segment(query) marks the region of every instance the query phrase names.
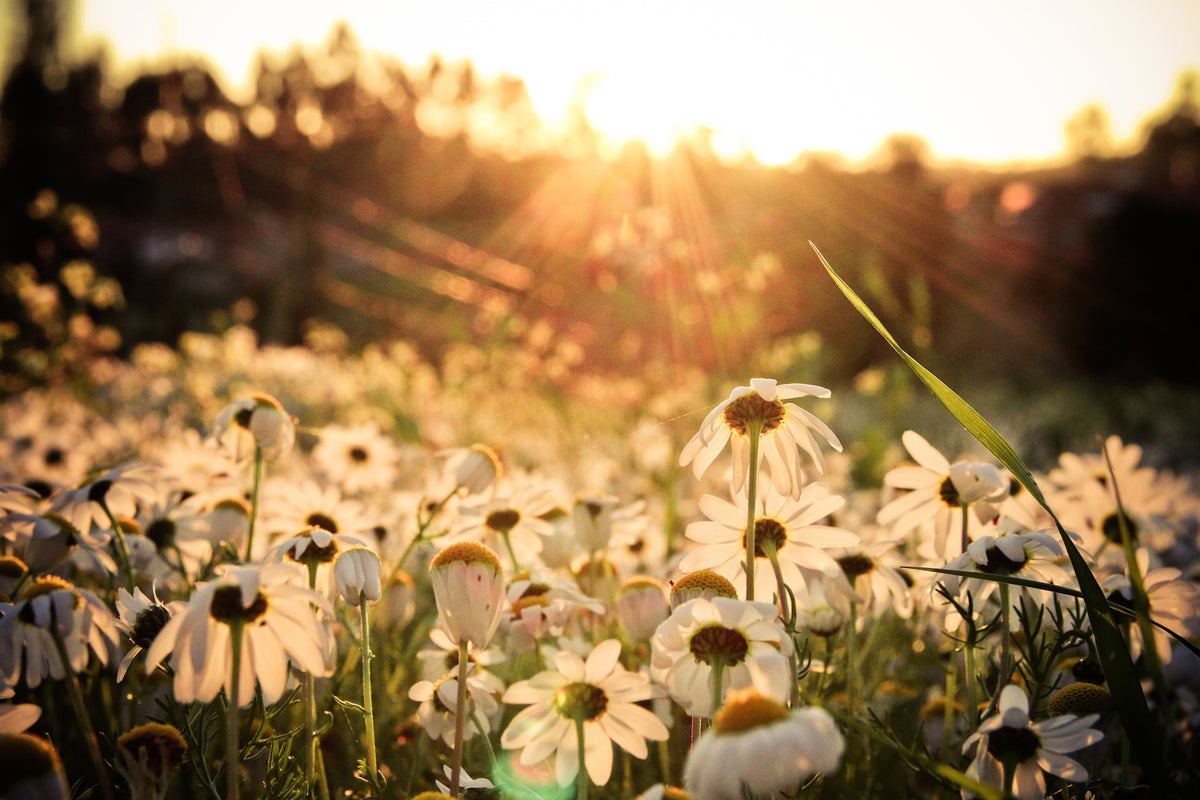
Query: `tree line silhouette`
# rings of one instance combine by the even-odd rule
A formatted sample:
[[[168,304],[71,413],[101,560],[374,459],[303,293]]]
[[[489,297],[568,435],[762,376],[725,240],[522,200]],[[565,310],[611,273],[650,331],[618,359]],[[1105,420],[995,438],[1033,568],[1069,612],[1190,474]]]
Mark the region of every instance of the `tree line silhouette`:
[[[753,348],[815,330],[835,356],[829,368],[846,378],[886,356],[879,342],[828,283],[807,243],[813,240],[907,341],[955,368],[1000,370],[1024,363],[1131,381],[1200,382],[1178,353],[1200,330],[1194,310],[1200,260],[1200,125],[1194,76],[1184,76],[1135,155],[1110,154],[1102,109],[1084,108],[1066,127],[1074,158],[1065,166],[1000,173],[961,165],[934,168],[922,140],[898,134],[882,144],[876,167],[849,171],[833,156],[810,153],[784,168],[718,158],[701,133],[656,158],[635,141],[609,156],[580,108],[566,133],[552,137],[541,127],[520,78],[481,79],[470,64],[433,59],[417,68],[378,56],[368,64],[348,26],[335,27],[322,53],[260,58],[253,98],[235,103],[198,62],[143,74],[121,89],[108,84],[100,56],[67,65],[60,56],[57,4],[28,1],[26,38],[0,94],[0,267],[18,267],[79,300],[63,282],[63,266],[84,262],[122,287],[125,304],[92,308],[93,316],[117,330],[124,351],[143,341],[173,342],[187,330],[208,330],[242,314],[267,342],[298,343],[313,320],[336,324],[356,343],[399,336],[414,340],[432,358],[454,340],[485,341],[535,322],[574,342],[599,367],[624,368],[655,361],[734,369]],[[9,371],[22,343],[44,344],[47,336],[10,275],[0,293],[7,328],[0,363]]]

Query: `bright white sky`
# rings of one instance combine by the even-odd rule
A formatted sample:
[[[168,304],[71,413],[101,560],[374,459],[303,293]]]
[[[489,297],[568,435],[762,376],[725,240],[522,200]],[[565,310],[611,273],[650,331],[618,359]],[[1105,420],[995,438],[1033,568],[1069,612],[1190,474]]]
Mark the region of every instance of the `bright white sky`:
[[[750,148],[763,162],[784,163],[803,150],[839,151],[854,161],[870,154],[890,132],[913,132],[928,141],[934,156],[995,163],[1052,158],[1062,152],[1064,120],[1091,102],[1105,106],[1118,141],[1134,136],[1145,115],[1164,106],[1184,68],[1200,69],[1200,0],[878,0],[320,0],[78,0],[82,13],[76,32],[84,46],[106,36],[117,64],[153,65],[163,52],[204,53],[222,73],[231,94],[247,91],[254,54],[260,47],[281,54],[294,42],[321,46],[338,17],[347,18],[365,50],[389,51],[411,66],[423,65],[432,51],[450,60],[469,57],[484,76],[505,72],[525,79],[538,112],[552,126],[561,120],[581,76],[591,75],[588,117],[601,132],[618,139],[638,136],[658,145],[700,123],[716,130],[718,149]]]

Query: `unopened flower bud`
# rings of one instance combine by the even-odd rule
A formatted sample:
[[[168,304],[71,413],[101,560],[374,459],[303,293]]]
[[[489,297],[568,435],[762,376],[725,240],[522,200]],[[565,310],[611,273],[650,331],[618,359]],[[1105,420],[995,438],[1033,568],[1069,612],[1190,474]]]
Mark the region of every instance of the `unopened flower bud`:
[[[382,598],[382,581],[380,560],[375,552],[365,547],[354,547],[343,552],[336,558],[333,568],[335,584],[338,592],[347,603],[356,606],[365,603],[374,603]]]

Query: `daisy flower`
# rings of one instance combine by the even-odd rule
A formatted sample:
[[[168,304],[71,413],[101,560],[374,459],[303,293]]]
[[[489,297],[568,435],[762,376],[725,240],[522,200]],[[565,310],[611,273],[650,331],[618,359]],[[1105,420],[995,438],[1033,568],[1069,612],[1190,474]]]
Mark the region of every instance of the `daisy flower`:
[[[945,567],[953,570],[991,575],[1012,576],[1062,586],[1073,586],[1074,578],[1055,561],[1063,555],[1063,550],[1056,538],[1046,531],[1020,534],[986,535],[971,542],[964,553],[951,560]],[[965,578],[955,575],[944,575],[939,580],[952,595],[965,591],[972,595],[972,607],[981,612],[985,603],[1000,591],[1001,584],[993,580]],[[1014,624],[1018,624],[1018,616],[1015,612],[1020,608],[1021,597],[1033,590],[1022,587],[1010,587],[1010,605],[1013,611],[1011,618]]]
[[[502,549],[507,553],[515,569],[520,569],[518,554],[524,557],[535,556],[541,552],[543,537],[553,534],[553,525],[541,516],[559,506],[548,485],[535,482],[526,482],[510,490],[501,492],[480,504],[465,504],[458,507],[463,522],[454,534],[456,539],[479,542],[498,552]]]
[[[331,484],[336,485],[350,496],[388,490],[394,485],[399,461],[399,448],[374,422],[351,426],[328,425],[320,431],[320,437],[311,454],[315,471]]]
[[[543,567],[538,567],[527,574],[523,574],[510,583],[506,592],[507,609],[501,618],[501,627],[508,636],[510,645],[517,650],[528,651],[534,647],[538,638],[544,634],[557,637],[563,635],[569,625],[582,619],[588,614],[605,615],[606,609],[603,603],[582,592],[574,580],[569,577]]]
[[[1144,548],[1138,548],[1137,558],[1149,604],[1151,617],[1157,622],[1182,636],[1189,636],[1197,632],[1199,619],[1196,609],[1200,607],[1200,586],[1193,581],[1184,578],[1180,570],[1173,567],[1150,568],[1150,553]],[[1111,604],[1133,612],[1133,592],[1127,571],[1102,579],[1101,585]],[[1162,662],[1170,663],[1172,655],[1172,636],[1155,625],[1154,632],[1155,645]],[[1129,628],[1131,652],[1135,659],[1140,656],[1144,644],[1139,624],[1131,624]],[[1117,620],[1124,621],[1133,619],[1119,614]]]
[[[843,498],[831,494],[823,484],[813,483],[804,487],[797,498],[782,494],[769,487],[760,495],[755,512],[755,584],[770,586],[777,582],[770,556],[772,552],[777,559],[783,583],[797,589],[820,575],[828,577],[841,575],[837,562],[826,550],[858,546],[861,540],[858,535],[846,530],[818,523],[845,504]],[[699,509],[710,519],[688,524],[686,537],[700,546],[689,551],[680,562],[680,569],[686,572],[709,569],[729,579],[743,597],[748,586],[745,570],[747,517],[746,498],[740,495],[731,503],[712,495],[704,495],[699,502]]]
[[[606,785],[611,775],[614,744],[641,760],[648,756],[646,740],[665,741],[669,734],[663,722],[653,713],[637,703],[650,699],[652,692],[649,677],[643,673],[626,671],[619,662],[621,647],[617,640],[609,639],[597,645],[585,659],[569,651],[561,649],[554,654],[554,668],[509,686],[503,697],[504,703],[529,705],[516,715],[502,734],[501,743],[505,749],[522,749],[520,764],[529,766],[555,754],[555,780],[561,785],[570,784],[582,767],[595,785]]]
[[[1008,685],[1001,691],[997,713],[982,722],[977,731],[968,738],[962,747],[965,754],[974,746],[977,754],[965,772],[968,776],[982,783],[1008,791],[1021,800],[1040,800],[1046,796],[1044,771],[1075,783],[1087,781],[1088,773],[1082,765],[1066,755],[1095,743],[1102,738],[1102,733],[1090,727],[1100,718],[1096,713],[1080,717],[1070,714],[1058,716],[1036,723],[1030,721],[1028,699],[1023,689],[1015,685]]]
[[[134,645],[125,655],[118,668],[117,681],[122,681],[129,667],[138,654],[150,645],[175,613],[183,607],[183,603],[176,602],[165,604],[158,600],[156,590],[152,587],[151,596],[147,596],[140,588],[136,588],[132,594],[122,587],[118,591],[118,598],[116,604],[118,614],[117,625]]]
[[[429,637],[432,646],[424,648],[416,654],[421,664],[421,675],[423,680],[434,682],[445,676],[456,672],[459,660],[459,648],[442,628],[436,627],[430,631]],[[484,668],[507,661],[505,652],[493,649],[477,649],[472,645],[468,650],[468,660],[472,671],[480,671]]]
[[[932,523],[932,544],[935,557],[945,559],[961,553],[966,543],[958,534],[966,523],[970,527],[963,533],[969,540],[971,527],[994,522],[999,516],[998,504],[1008,496],[1010,483],[997,467],[988,463],[961,461],[952,464],[920,435],[908,430],[902,436],[903,444],[917,464],[899,466],[889,471],[884,478],[886,486],[907,491],[882,507],[877,514],[877,523],[892,529],[894,535],[901,537]]]
[[[325,597],[302,586],[303,571],[286,564],[231,567],[214,580],[200,584],[187,605],[170,619],[148,649],[145,670],[149,675],[167,656],[174,673],[174,695],[182,703],[211,701],[222,688],[238,708],[253,701],[256,683],[261,687],[265,704],[275,703],[284,693],[291,663],[315,677],[327,675],[324,624],[312,605],[332,617],[332,607]],[[239,686],[231,687],[232,631],[240,630],[241,664]]]
[[[261,521],[264,529],[275,538],[290,537],[308,528],[319,527],[333,534],[355,536],[367,530],[374,524],[362,502],[346,497],[337,485],[324,485],[310,479],[299,481],[286,478],[273,478],[264,485]]]
[[[340,554],[356,548],[367,548],[366,543],[357,538],[335,534],[320,526],[310,526],[275,546],[265,557],[265,562],[290,562],[303,566],[307,571],[310,587],[331,599],[335,593],[334,563]]]
[[[691,717],[711,717],[720,697],[731,688],[742,688],[750,684],[751,677],[748,662],[762,655],[782,652],[790,656],[792,643],[783,628],[774,605],[720,597],[695,599],[679,606],[657,629],[652,639],[651,675]]]
[[[16,604],[0,607],[0,675],[6,683],[15,685],[22,678],[27,688],[37,687],[45,677],[61,681],[69,672],[78,673],[86,667],[92,653],[106,666],[118,637],[116,623],[106,605],[92,593],[55,576],[43,576],[29,583]]]
[[[458,684],[456,675],[447,674],[434,681],[422,680],[412,685],[408,693],[409,698],[419,703],[417,717],[429,737],[434,740],[442,739],[447,745],[454,745]],[[467,678],[466,705],[466,724],[463,730],[463,741],[470,740],[477,732],[488,737],[501,709],[497,699],[504,691],[504,683],[494,674],[475,670]]]
[[[842,450],[840,441],[824,422],[792,401],[808,395],[827,399],[831,393],[827,388],[799,383],[778,384],[774,379],[757,378],[750,381],[750,386],[738,386],[706,416],[698,431],[681,451],[679,466],[691,464],[696,478],[701,477],[729,443],[733,458],[732,486],[735,493],[744,490],[750,471],[759,467],[750,463],[750,432],[757,431],[761,438],[760,453],[775,486],[780,493],[798,497],[803,483],[801,452],[806,453],[821,473],[824,469],[824,459],[814,433],[836,450]]]
[[[474,789],[481,790],[488,790],[494,788],[494,784],[489,779],[483,778],[473,778],[463,770],[460,774],[459,789],[463,791]],[[436,779],[435,784],[439,791],[449,795],[449,786]],[[450,765],[443,765],[443,772],[448,782],[452,779],[451,775],[452,771]]]
[[[853,589],[858,602],[870,613],[877,616],[892,608],[900,618],[907,619],[912,615],[914,604],[909,582],[897,568],[899,561],[895,552],[900,543],[893,540],[869,541],[858,546],[843,549],[834,553],[835,560]]]

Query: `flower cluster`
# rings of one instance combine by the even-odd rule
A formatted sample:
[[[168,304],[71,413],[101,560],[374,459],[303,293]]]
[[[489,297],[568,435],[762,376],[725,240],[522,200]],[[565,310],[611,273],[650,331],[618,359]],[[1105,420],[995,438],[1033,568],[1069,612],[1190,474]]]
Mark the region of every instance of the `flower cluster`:
[[[1031,798],[1086,781],[1093,796],[1109,796],[1144,776],[1128,757],[1069,550],[1074,547],[1106,595],[1135,669],[1170,722],[1163,735],[1182,747],[1196,736],[1199,501],[1186,481],[1143,464],[1139,448],[1112,437],[1097,454],[1066,454],[1037,481],[1067,532],[997,462],[976,453],[953,460],[910,429],[867,471],[822,418],[833,392],[819,386],[755,378],[709,410],[696,432],[678,430],[666,400],[659,420],[608,419],[610,437],[583,449],[546,421],[566,418],[525,395],[499,409],[448,389],[470,384],[473,370],[449,358],[440,375],[404,349],[373,353],[347,386],[309,376],[339,367],[317,351],[277,351],[252,382],[229,377],[254,346],[234,336],[184,341],[177,352],[144,348],[90,405],[59,392],[29,393],[0,407],[0,756],[21,789],[65,798],[68,786],[91,785],[96,796],[414,797],[425,791],[458,797],[692,797],[698,800],[883,795],[894,780],[908,793],[945,798],[996,791]],[[401,397],[406,405],[369,407],[364,398]],[[1160,626],[1139,625],[1139,609]]]

